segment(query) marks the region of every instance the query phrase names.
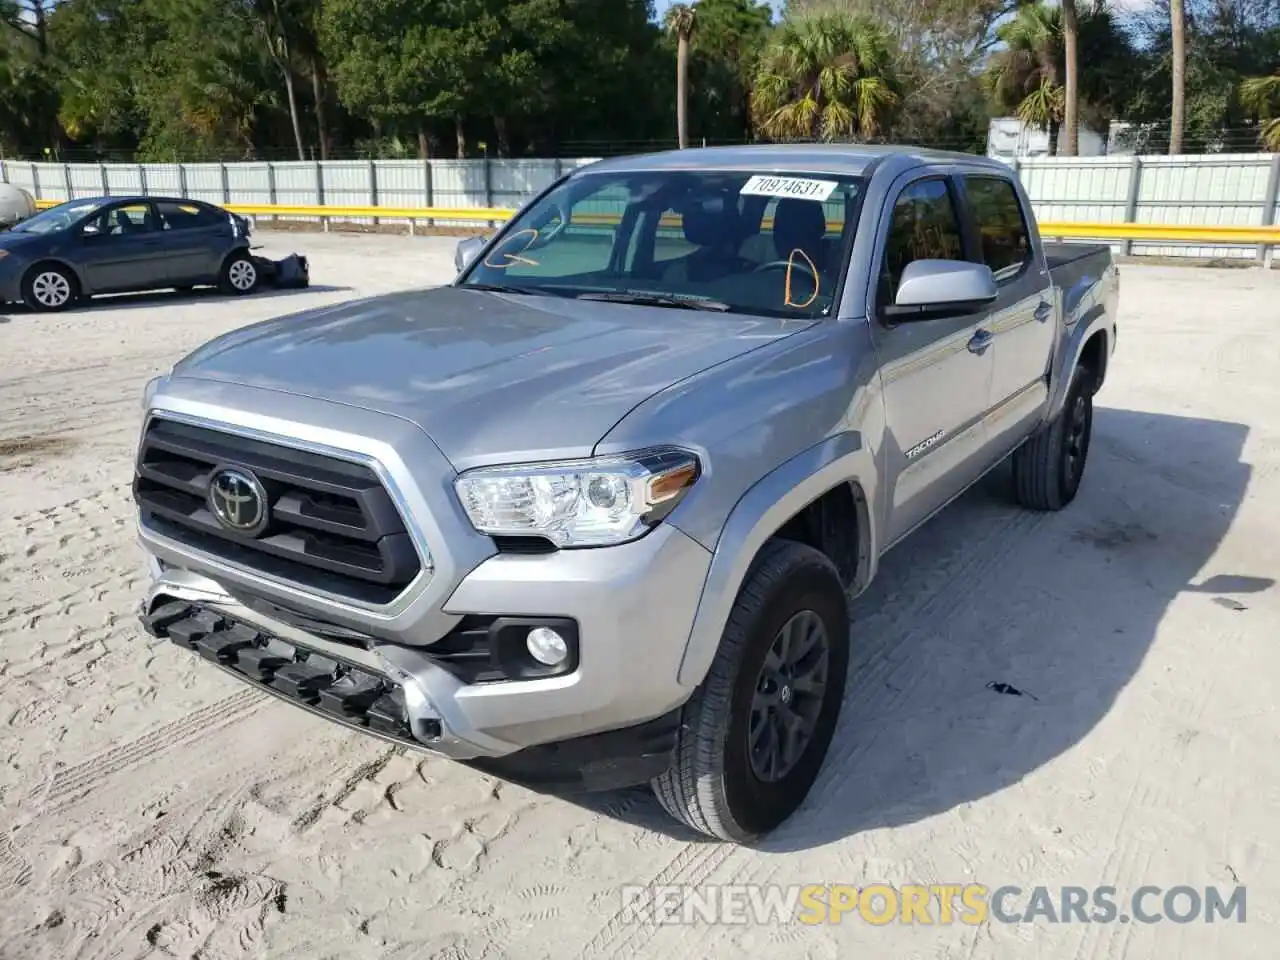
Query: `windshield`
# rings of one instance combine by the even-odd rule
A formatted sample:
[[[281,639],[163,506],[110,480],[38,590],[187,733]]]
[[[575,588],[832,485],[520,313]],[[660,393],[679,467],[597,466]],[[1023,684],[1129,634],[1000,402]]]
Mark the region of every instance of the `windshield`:
[[[68,201],[41,212],[14,227],[12,231],[38,234],[47,234],[67,228],[102,205],[106,201],[99,199]]]
[[[814,318],[831,312],[856,223],[862,180],[847,176],[702,170],[583,174],[567,181],[532,205],[504,232],[500,241],[472,266],[458,285],[508,289],[523,293],[731,311],[760,315]]]

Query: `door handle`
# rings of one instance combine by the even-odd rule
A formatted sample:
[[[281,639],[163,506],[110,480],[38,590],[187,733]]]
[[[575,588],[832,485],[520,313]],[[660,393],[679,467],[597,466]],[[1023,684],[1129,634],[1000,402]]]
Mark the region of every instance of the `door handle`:
[[[1052,313],[1052,304],[1047,301],[1041,301],[1034,311],[1034,318],[1040,322],[1044,322],[1048,320]]]
[[[980,356],[985,353],[991,344],[994,336],[989,332],[979,328],[973,335],[967,345],[968,351],[976,355]]]

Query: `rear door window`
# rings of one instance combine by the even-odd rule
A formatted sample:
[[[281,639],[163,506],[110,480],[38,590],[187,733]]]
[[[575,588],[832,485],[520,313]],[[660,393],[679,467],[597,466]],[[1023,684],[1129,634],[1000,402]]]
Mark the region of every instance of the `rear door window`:
[[[225,215],[199,205],[170,202],[158,202],[156,206],[163,230],[185,230],[216,226],[226,221]]]
[[[965,177],[965,191],[978,233],[983,260],[990,268],[997,281],[1009,279],[1017,275],[1032,257],[1029,234],[1019,199],[1013,184],[1004,178],[974,175]]]

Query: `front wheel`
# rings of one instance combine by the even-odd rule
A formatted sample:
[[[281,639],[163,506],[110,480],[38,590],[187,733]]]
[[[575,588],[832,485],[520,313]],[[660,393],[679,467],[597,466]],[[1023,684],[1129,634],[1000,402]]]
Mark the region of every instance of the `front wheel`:
[[[685,705],[672,768],[653,781],[654,792],[666,811],[691,828],[718,839],[745,844],[766,834],[791,816],[808,795],[826,757],[843,700],[849,652],[848,602],[835,565],[822,553],[799,543],[779,540],[766,544],[738,596],[707,677]]]
[[[230,257],[223,266],[219,286],[224,293],[231,295],[245,295],[254,291],[258,285],[259,279],[258,269],[251,256],[246,253],[239,253]]]
[[[1055,419],[1043,427],[1014,453],[1012,460],[1015,495],[1020,504],[1031,509],[1053,511],[1062,509],[1076,497],[1083,476],[1091,441],[1093,410],[1094,376],[1088,367],[1080,365],[1074,371],[1064,406]]]
[[[51,264],[38,266],[32,269],[23,281],[23,299],[29,308],[38,312],[57,312],[67,308],[73,304],[78,295],[78,284],[76,278],[65,268]]]

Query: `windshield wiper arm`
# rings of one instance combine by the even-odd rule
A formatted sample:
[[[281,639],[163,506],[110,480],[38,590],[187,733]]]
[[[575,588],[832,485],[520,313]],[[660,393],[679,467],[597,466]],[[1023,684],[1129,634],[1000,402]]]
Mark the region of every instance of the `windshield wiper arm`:
[[[726,312],[732,309],[731,305],[722,301],[707,299],[689,299],[654,293],[637,293],[636,292],[588,292],[577,295],[576,299],[658,306],[719,312]]]
[[[548,296],[555,295],[554,291],[542,288],[515,285],[474,282],[459,284],[460,288],[489,292],[508,293],[522,295]]]

